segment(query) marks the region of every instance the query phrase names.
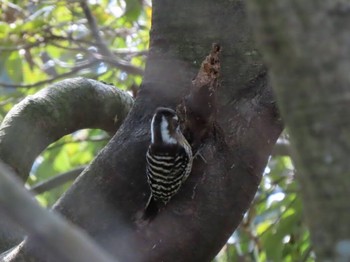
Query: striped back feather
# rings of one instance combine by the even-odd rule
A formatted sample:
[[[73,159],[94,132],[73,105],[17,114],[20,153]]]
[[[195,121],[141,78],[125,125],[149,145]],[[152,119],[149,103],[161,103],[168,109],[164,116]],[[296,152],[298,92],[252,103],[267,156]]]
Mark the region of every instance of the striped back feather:
[[[172,147],[171,150],[157,150],[157,147],[153,148],[151,144],[146,156],[147,162],[147,176],[152,195],[157,200],[159,200],[166,204],[174,194],[176,194],[182,184],[188,176],[191,170],[192,162],[192,154],[190,146],[186,148],[178,145]]]

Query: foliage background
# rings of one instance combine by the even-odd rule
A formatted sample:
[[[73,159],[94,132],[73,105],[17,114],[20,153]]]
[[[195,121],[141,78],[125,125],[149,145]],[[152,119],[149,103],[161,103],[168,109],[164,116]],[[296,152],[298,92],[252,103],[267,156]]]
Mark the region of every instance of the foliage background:
[[[0,3],[0,122],[13,106],[27,96],[34,93],[52,83],[62,79],[79,76],[91,78],[110,83],[135,95],[142,80],[142,73],[147,55],[152,8],[150,0],[88,0],[88,7],[94,17],[102,41],[114,55],[112,59],[104,54],[100,44],[94,35],[94,31],[79,1],[31,1],[27,0],[9,1],[5,0]],[[290,158],[288,137],[285,133],[279,141],[266,169],[260,188],[250,209],[246,214],[240,226],[230,238],[215,260],[220,261],[315,261],[309,238],[309,233],[302,220],[302,208],[298,185],[294,178],[296,171]],[[30,188],[55,176],[61,176],[75,168],[82,168],[90,162],[109,140],[109,135],[100,130],[81,130],[64,137],[50,146],[38,157],[33,166],[30,177],[25,186]],[[70,181],[37,195],[37,199],[43,206],[50,207],[70,185],[74,175]]]

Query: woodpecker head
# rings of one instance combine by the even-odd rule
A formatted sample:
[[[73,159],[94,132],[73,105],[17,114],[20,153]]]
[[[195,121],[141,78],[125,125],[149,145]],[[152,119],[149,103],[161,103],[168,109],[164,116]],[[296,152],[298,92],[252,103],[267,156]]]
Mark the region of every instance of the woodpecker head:
[[[179,121],[175,111],[169,108],[160,107],[156,109],[156,110],[151,123],[151,143],[154,144],[175,145],[179,142],[178,139],[182,134],[179,127]]]

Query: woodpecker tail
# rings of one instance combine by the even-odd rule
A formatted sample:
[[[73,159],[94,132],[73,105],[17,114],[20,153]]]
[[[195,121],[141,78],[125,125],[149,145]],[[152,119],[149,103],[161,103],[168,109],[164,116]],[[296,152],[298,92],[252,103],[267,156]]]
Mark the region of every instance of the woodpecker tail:
[[[142,217],[143,220],[147,220],[149,221],[153,219],[157,214],[159,209],[157,204],[152,195],[150,195],[150,197],[148,201],[144,210],[144,213]]]

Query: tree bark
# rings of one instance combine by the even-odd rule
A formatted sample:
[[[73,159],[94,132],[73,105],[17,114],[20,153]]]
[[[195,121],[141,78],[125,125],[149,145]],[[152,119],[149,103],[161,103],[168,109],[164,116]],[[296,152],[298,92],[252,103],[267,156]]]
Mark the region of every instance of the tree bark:
[[[349,189],[350,181],[350,163],[348,159],[350,144],[350,133],[348,113],[349,109],[350,81],[349,77],[350,59],[350,42],[349,38],[350,24],[350,2],[329,0],[317,1],[285,0],[264,1],[250,0],[251,18],[256,30],[256,35],[271,73],[271,79],[277,95],[282,114],[288,128],[292,144],[293,156],[298,172],[297,176],[302,187],[302,193],[305,209],[305,216],[310,228],[313,245],[319,261],[350,261],[350,234],[350,193]]]
[[[247,23],[243,2],[239,0],[223,0],[217,1],[203,0],[186,1],[154,0],[153,5],[153,13],[150,50],[142,87],[132,110],[123,124],[109,143],[60,200],[55,205],[54,209],[85,230],[103,247],[122,261],[210,261],[220,249],[238,225],[253,199],[272,148],[282,129],[282,125],[274,101],[272,92],[267,83],[266,72],[256,51],[251,36],[251,30]],[[218,92],[218,110],[216,120],[220,134],[212,133],[199,145],[200,153],[205,159],[195,158],[191,175],[179,192],[151,223],[142,226],[138,225],[138,218],[143,211],[149,194],[145,171],[145,155],[150,138],[150,120],[156,107],[161,106],[175,108],[190,90],[191,81],[214,41],[220,43],[223,48],[222,57],[222,75],[221,88]],[[26,252],[27,258],[35,257],[37,261],[53,261],[52,256],[39,249],[29,238],[25,247],[19,249],[19,253]]]

